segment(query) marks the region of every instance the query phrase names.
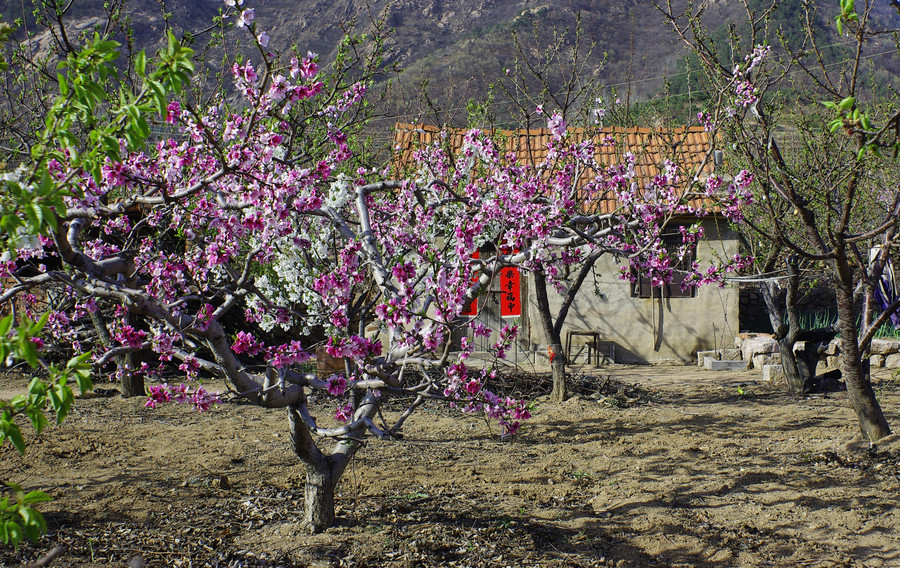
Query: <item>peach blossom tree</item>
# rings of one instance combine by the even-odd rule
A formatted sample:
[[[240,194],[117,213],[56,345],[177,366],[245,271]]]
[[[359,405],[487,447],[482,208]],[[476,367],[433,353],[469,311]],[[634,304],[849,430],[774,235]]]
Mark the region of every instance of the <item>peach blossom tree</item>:
[[[613,169],[597,165],[592,141],[570,141],[561,117],[552,115],[548,123],[554,134],[545,163],[527,166],[502,153],[484,133],[470,130],[459,154],[448,154],[438,145],[417,150],[415,170],[394,178],[389,169],[364,167],[355,162],[346,119],[363,102],[368,86],[364,80],[327,94],[314,54],[282,61],[268,52],[268,40],[252,8],[226,2],[238,26],[250,32],[259,54],[230,68],[241,103],[198,105],[179,94],[190,78],[189,51],[173,40],[155,63],[141,59],[138,68],[144,86],[122,99],[115,118],[83,140],[72,135],[71,125],[107,111],[96,79],[109,72],[117,46],[100,38],[71,62],[45,135],[30,164],[5,176],[4,222],[8,254],[0,268],[9,285],[0,294],[2,303],[52,285],[70,296],[70,308],[52,310],[45,321],[61,337],[101,304],[115,307],[111,343],[94,355],[98,365],[120,352],[143,350],[156,354],[138,370],[151,376],[162,366],[177,366],[189,379],[205,372],[224,379],[234,395],[264,407],[287,409],[292,446],[307,470],[305,521],[316,532],[333,525],[335,485],[366,437],[399,438],[405,420],[422,405],[435,400],[497,421],[503,435],[514,435],[531,413],[528,402],[499,395],[489,387],[495,368],[467,365],[473,347],[465,340],[453,345],[454,332],[473,323],[462,314],[505,265],[556,272],[579,256],[601,250],[620,256],[624,263],[661,283],[672,279],[674,263],[660,240],[662,227],[673,214],[699,214],[678,195],[678,167],[673,163],[648,187],[638,186],[631,157]],[[189,402],[204,412],[222,401],[197,382],[173,385],[151,381],[146,406],[173,401]],[[325,337],[328,354],[347,360],[346,371],[323,377],[309,371],[313,331]],[[603,216],[577,214],[579,195],[611,193],[623,206]],[[735,204],[744,199],[748,176],[738,175],[727,193],[714,183],[704,190]],[[693,283],[708,282],[745,261],[737,258],[704,270],[694,265]],[[147,146],[150,119],[167,124],[173,136]],[[515,339],[516,326],[507,326],[493,349],[500,358]],[[311,392],[333,400],[325,416],[310,405]],[[305,145],[294,140],[297,122],[315,125]],[[404,410],[389,420],[382,411],[388,399],[404,403]],[[477,259],[474,254],[489,239],[500,253]],[[595,174],[586,187],[578,182],[587,168]],[[685,245],[700,235],[686,231]]]

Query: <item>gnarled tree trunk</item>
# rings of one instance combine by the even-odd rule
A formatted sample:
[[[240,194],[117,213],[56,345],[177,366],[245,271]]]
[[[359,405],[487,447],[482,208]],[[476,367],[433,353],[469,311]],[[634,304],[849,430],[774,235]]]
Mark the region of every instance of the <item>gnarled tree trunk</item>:
[[[869,362],[860,348],[854,303],[852,275],[846,257],[839,257],[832,262],[834,272],[841,278],[835,287],[838,313],[838,324],[840,331],[842,373],[850,402],[857,415],[862,433],[870,442],[874,442],[885,436],[890,435],[891,431],[871,385]]]
[[[304,523],[312,533],[319,533],[334,525],[335,519],[334,494],[338,482],[358,444],[344,441],[338,443],[337,447],[331,455],[325,455],[317,446],[307,425],[303,420],[297,408],[292,406],[288,410],[292,444],[295,452],[306,467],[306,475]]]
[[[304,393],[297,404],[288,407],[288,412],[292,443],[294,451],[306,467],[306,476],[304,522],[312,533],[320,533],[335,524],[335,509],[334,504],[335,490],[342,475],[355,453],[362,445],[359,441],[365,436],[367,428],[366,423],[376,416],[384,400],[382,396],[366,395],[351,419],[351,427],[344,438],[337,442],[331,454],[326,455],[318,447],[313,439],[310,427],[303,419],[301,408],[305,408],[306,401]]]
[[[314,533],[320,532],[334,525],[335,519],[334,494],[336,486],[342,472],[338,472],[332,456],[327,456],[323,463],[319,464],[307,463],[305,494],[304,523]]]
[[[546,274],[542,271],[534,271],[535,296],[540,318],[541,326],[548,343],[552,381],[552,390],[550,396],[551,402],[562,402],[567,398],[566,372],[566,355],[563,348],[559,328],[555,326],[551,318],[548,293],[547,294]]]
[[[786,288],[784,309],[779,303],[777,293],[777,285],[773,282],[767,282],[762,285],[761,289],[778,346],[782,366],[789,392],[794,395],[802,393],[804,381],[810,377],[804,377],[794,352],[794,346],[798,339],[800,329],[799,308],[797,304],[797,294],[799,286],[799,275],[796,258],[790,257],[786,260],[789,276]],[[782,314],[783,308],[787,313],[787,321]],[[815,367],[810,371],[815,372]]]
[[[136,396],[145,396],[146,393],[143,375],[134,372],[137,368],[137,359],[134,352],[129,352],[114,356],[116,364],[120,370],[122,377],[122,397],[125,398]],[[94,328],[98,335],[101,345],[106,349],[112,348],[112,339],[107,328],[105,319],[98,311],[90,312],[90,317]]]

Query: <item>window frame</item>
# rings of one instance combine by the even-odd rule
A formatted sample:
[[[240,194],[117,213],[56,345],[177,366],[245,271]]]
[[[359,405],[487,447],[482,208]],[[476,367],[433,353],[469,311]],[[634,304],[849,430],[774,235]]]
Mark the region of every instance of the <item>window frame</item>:
[[[681,284],[689,274],[689,270],[696,258],[697,243],[692,243],[684,257],[675,264],[673,278],[670,283],[657,286],[651,286],[651,279],[644,275],[632,271],[634,278],[631,284],[631,297],[641,299],[666,298],[691,298],[696,297],[696,286],[692,286],[682,289]],[[663,231],[661,238],[668,253],[672,254],[684,244],[680,228],[693,226],[692,224],[678,223],[666,227]]]

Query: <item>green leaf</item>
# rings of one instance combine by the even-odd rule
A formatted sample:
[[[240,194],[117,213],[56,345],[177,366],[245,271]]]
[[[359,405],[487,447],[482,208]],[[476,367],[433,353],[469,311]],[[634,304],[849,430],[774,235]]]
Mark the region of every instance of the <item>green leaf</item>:
[[[5,339],[12,325],[13,318],[11,314],[1,319],[0,320],[0,340]]]
[[[46,427],[49,423],[44,413],[39,410],[29,414],[29,418],[31,422],[36,434],[40,434]]]
[[[837,106],[841,109],[846,110],[851,109],[855,104],[856,100],[853,96],[844,98]]]
[[[135,68],[138,75],[142,76],[146,75],[146,64],[147,60],[145,51],[141,50],[137,54],[135,58]]]
[[[43,210],[39,203],[33,201],[30,205],[31,210],[33,211],[33,215],[36,220],[35,226],[38,230],[43,227],[44,221]]]
[[[18,343],[20,356],[33,368],[37,368],[39,364],[37,350],[36,346],[27,335],[21,335]]]
[[[43,313],[41,317],[38,321],[34,323],[29,332],[33,336],[38,335],[42,331],[46,324],[49,318],[50,311]]]
[[[42,394],[46,390],[46,386],[43,382],[39,377],[33,377],[29,384],[28,388],[28,392],[33,395]]]
[[[22,505],[30,505],[35,503],[52,501],[54,499],[42,491],[32,491],[22,497]]]
[[[41,205],[42,215],[48,226],[55,232],[58,227],[57,218],[53,211],[49,206],[45,205]]]
[[[22,436],[21,431],[16,423],[9,423],[7,428],[6,435],[10,440],[13,445],[21,455],[24,455],[26,449],[26,445]]]
[[[5,523],[4,530],[5,542],[13,544],[14,547],[18,545],[21,541],[23,536],[21,527],[14,520],[10,520]]]
[[[51,405],[54,409],[56,413],[57,425],[61,424],[67,415],[74,401],[74,396],[71,388],[62,383],[55,383],[51,388],[49,392],[51,399]]]
[[[47,532],[47,527],[45,519],[41,513],[28,507],[19,509],[19,514],[24,518],[24,534],[31,542],[35,543],[39,540],[41,535]]]
[[[9,400],[9,404],[12,408],[16,409],[20,409],[25,407],[30,396],[26,394],[20,394]]]
[[[29,203],[25,208],[25,213],[27,217],[30,224],[29,232],[33,232],[33,228],[40,227],[40,221],[35,214],[34,208],[33,207],[34,203]]]
[[[67,363],[66,368],[69,369],[73,369],[82,367],[89,366],[89,361],[91,356],[91,352],[86,352],[78,355],[70,359]]]
[[[49,397],[51,406],[55,411],[62,406],[63,403],[57,391],[51,387],[47,392],[47,394]]]

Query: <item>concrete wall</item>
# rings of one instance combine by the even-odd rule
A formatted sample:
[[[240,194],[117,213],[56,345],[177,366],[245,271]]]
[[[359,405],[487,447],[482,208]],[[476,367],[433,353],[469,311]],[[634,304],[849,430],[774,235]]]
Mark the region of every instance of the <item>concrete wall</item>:
[[[570,311],[563,329],[562,342],[566,341],[566,331],[573,329],[598,330],[602,339],[615,343],[615,361],[624,363],[671,362],[694,362],[697,351],[730,346],[738,332],[739,304],[738,286],[727,285],[723,288],[713,285],[699,287],[694,297],[641,299],[632,297],[630,283],[618,277],[620,263],[609,257],[601,259],[595,267],[596,278],[590,277],[583,285]],[[704,220],[705,239],[698,244],[697,257],[704,267],[709,265],[709,259],[716,256],[727,258],[738,252],[738,240],[721,220]],[[528,275],[523,292],[525,329],[521,335],[522,347],[540,357],[546,356],[548,343],[542,331],[533,292],[532,276]],[[555,316],[561,301],[561,296],[551,289],[551,308]]]

